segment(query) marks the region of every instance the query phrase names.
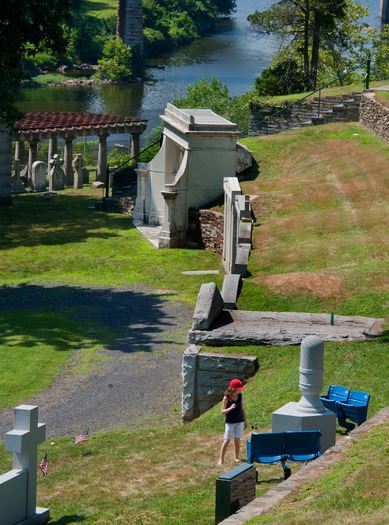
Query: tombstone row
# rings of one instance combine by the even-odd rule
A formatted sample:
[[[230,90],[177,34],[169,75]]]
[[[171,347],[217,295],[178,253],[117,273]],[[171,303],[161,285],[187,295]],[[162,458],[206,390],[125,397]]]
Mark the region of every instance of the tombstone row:
[[[59,154],[54,154],[49,163],[49,171],[45,162],[39,161],[35,161],[32,165],[31,173],[24,173],[27,180],[27,185],[32,192],[45,192],[47,188],[51,191],[60,191],[65,189],[65,173],[62,166],[65,163]],[[77,154],[72,162],[74,173],[74,178],[73,187],[76,189],[82,189],[84,183],[89,183],[89,171],[85,166],[85,161],[82,154]],[[15,160],[15,174],[13,178],[12,185],[14,192],[20,192],[25,191],[21,178],[23,177],[20,165],[20,160]],[[48,182],[47,179],[47,171],[48,171]]]

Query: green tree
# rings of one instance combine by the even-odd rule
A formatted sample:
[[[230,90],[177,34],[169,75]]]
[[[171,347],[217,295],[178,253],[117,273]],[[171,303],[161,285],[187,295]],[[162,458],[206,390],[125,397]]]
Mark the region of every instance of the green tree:
[[[303,92],[305,88],[303,71],[299,66],[296,60],[292,59],[287,59],[271,66],[263,71],[260,77],[257,78],[255,82],[255,88],[259,96],[277,96]]]
[[[105,43],[103,50],[103,57],[98,62],[102,69],[98,76],[116,81],[121,80],[123,81],[132,79],[132,53],[131,48],[124,43],[122,39],[112,38]]]
[[[228,87],[215,77],[212,77],[209,83],[204,77],[192,85],[186,87],[186,91],[187,97],[173,100],[173,104],[180,108],[205,109],[209,109],[238,125],[239,130],[243,131],[247,130],[249,121],[249,96],[235,97],[230,97],[228,91]]]
[[[290,58],[295,59],[301,66],[304,76],[304,82],[306,90],[312,90],[316,88],[319,68],[322,62],[333,67],[337,64],[343,69],[345,63],[344,56],[350,58],[357,49],[361,50],[366,41],[361,35],[366,27],[364,23],[359,21],[360,17],[366,15],[366,11],[358,4],[352,0],[280,0],[265,10],[249,15],[248,19],[254,32],[260,37],[275,35],[279,41],[279,50],[275,58],[274,63]]]
[[[0,84],[0,120],[12,125],[16,117],[16,111],[14,106],[20,82],[23,77],[22,59],[24,55],[31,56],[43,50],[59,53],[66,48],[66,41],[63,30],[62,22],[70,19],[71,0],[8,0],[2,3],[0,14],[0,69],[1,73]]]
[[[389,25],[384,25],[383,31],[375,33],[372,49],[372,71],[371,78],[377,80],[383,80],[389,78]]]

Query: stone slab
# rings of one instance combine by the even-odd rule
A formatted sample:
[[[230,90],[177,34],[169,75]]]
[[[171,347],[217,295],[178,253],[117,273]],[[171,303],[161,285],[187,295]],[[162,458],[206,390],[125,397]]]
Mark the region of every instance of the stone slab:
[[[322,313],[315,314],[307,313],[281,312],[264,312],[233,310],[228,311],[224,310],[208,330],[193,329],[188,331],[188,343],[195,344],[203,343],[217,346],[262,345],[282,346],[297,345],[306,337],[311,335],[320,337],[323,341],[344,342],[358,340],[368,340],[383,334],[384,318],[371,318],[356,316],[342,316],[334,315],[332,324],[330,324],[330,315]]]
[[[203,283],[200,288],[193,318],[192,329],[201,329],[208,330],[220,315],[223,309],[224,302],[218,289],[215,283]]]

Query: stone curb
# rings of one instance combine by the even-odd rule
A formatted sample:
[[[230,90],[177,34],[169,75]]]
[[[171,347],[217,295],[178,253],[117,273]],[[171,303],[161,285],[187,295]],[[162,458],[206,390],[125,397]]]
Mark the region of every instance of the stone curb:
[[[349,449],[351,445],[358,437],[368,433],[378,425],[389,421],[389,407],[386,407],[379,412],[360,426],[355,429],[329,449],[319,458],[309,463],[288,479],[282,482],[277,486],[258,498],[257,498],[231,516],[219,523],[219,525],[236,525],[241,524],[255,516],[259,516],[278,504],[286,497],[290,495],[293,491],[305,483],[313,481],[324,475],[329,466],[342,459],[343,454]]]

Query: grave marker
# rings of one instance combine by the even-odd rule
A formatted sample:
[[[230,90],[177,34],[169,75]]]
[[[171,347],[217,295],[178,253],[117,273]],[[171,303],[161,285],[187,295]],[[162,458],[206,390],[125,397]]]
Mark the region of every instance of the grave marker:
[[[62,158],[56,153],[50,161],[51,168],[49,174],[49,190],[54,191],[65,190],[65,175],[63,170],[61,167],[64,162]]]
[[[46,439],[46,425],[38,422],[38,406],[22,405],[15,408],[14,417],[14,428],[5,434],[5,451],[13,453],[13,470],[0,477],[0,507],[2,515],[0,516],[2,525],[13,525],[21,521],[27,525],[28,523],[41,524],[47,523],[50,517],[49,509],[36,508],[37,478],[37,446]]]

